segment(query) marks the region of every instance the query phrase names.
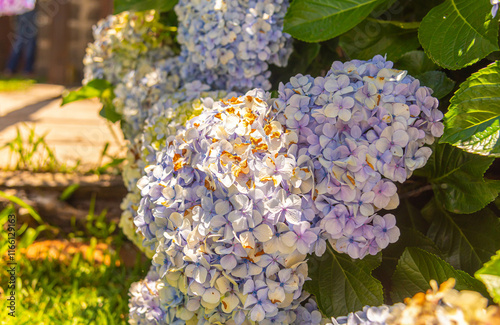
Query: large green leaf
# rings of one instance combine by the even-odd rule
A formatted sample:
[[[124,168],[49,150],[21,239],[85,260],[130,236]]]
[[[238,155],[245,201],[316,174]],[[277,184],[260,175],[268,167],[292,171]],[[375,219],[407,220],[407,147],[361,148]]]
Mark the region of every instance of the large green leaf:
[[[68,92],[63,94],[63,98],[61,106],[65,105],[72,102],[86,99],[100,97],[107,89],[111,89],[113,88],[112,84],[107,81],[103,79],[94,79],[79,89],[75,91]]]
[[[432,185],[438,201],[444,204],[445,208],[449,211],[456,213],[472,213],[480,210],[496,198],[500,190],[500,181],[492,180],[485,180],[483,176],[485,172],[495,159],[471,154],[447,144],[437,144],[433,146],[433,152],[427,164],[418,174],[427,176]]]
[[[485,0],[478,1],[464,0],[446,0],[445,2],[433,8],[424,18],[421,23],[419,30],[419,36],[420,42],[428,55],[437,63],[444,68],[455,70],[472,64],[487,56],[491,52],[498,50],[498,20],[492,18],[491,13],[491,4]]]
[[[388,60],[396,60],[407,52],[419,48],[420,46],[417,36],[417,28],[402,28],[394,22],[390,23],[383,21],[370,19],[366,19],[356,27],[341,36],[339,40],[339,44],[351,59],[358,59],[367,60],[378,54],[387,54]]]
[[[490,261],[483,265],[485,266],[475,273],[475,277],[482,281],[485,285],[489,293],[495,302],[498,304],[500,303],[500,251],[497,251],[496,255],[493,256]]]
[[[319,307],[323,314],[329,317],[335,317],[346,315],[350,312],[359,310],[366,305],[379,305],[383,303],[383,293],[381,283],[371,275],[371,271],[380,264],[379,255],[376,259],[367,256],[367,260],[353,260],[348,255],[336,253],[329,246],[327,251],[322,257],[310,256],[308,261],[310,281],[306,281],[304,289],[315,296]]]
[[[456,281],[455,289],[460,290],[475,290],[488,297],[487,291],[482,283],[465,272],[455,269],[450,265],[435,255],[418,248],[410,247],[405,250],[398,263],[398,265],[393,277],[391,296],[394,302],[402,302],[404,298],[412,296],[419,292],[424,292],[430,288],[429,284],[430,280],[436,280],[439,284],[453,277]]]
[[[376,6],[387,0],[316,0],[312,1],[308,0],[294,0],[291,4],[285,17],[284,31],[292,35],[293,37],[303,41],[312,42],[318,42],[327,40],[343,34],[364,20]]]
[[[415,76],[422,74],[429,71],[436,70],[438,67],[425,53],[424,51],[418,50],[408,52],[401,56],[396,65],[398,69],[403,70],[407,70],[410,75]]]
[[[151,10],[153,9],[162,12],[168,11],[172,9],[176,4],[179,0],[114,0],[114,14],[120,13],[124,11],[140,11]]]
[[[443,136],[440,141],[454,145],[472,153],[500,157],[500,62],[497,61],[469,77],[460,87],[451,100],[449,110],[444,117],[445,127]]]
[[[453,214],[447,211],[436,201],[432,200],[421,212],[432,219],[432,223],[427,233],[428,237],[432,239],[444,254],[444,259],[454,267],[465,271],[472,275],[476,271],[500,248],[500,221],[493,211],[487,208],[470,215],[459,215]]]
[[[440,71],[427,71],[420,75],[417,75],[416,78],[420,80],[421,84],[430,88],[433,90],[433,96],[440,99],[449,94],[453,89],[455,85],[455,82],[449,78],[447,76],[444,72]]]

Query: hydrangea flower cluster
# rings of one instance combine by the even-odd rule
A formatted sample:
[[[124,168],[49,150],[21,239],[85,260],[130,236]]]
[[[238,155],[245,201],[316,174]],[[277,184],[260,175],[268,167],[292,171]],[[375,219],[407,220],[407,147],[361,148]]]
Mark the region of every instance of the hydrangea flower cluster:
[[[128,139],[132,142],[139,142],[149,110],[156,104],[165,93],[170,94],[177,92],[181,84],[178,74],[179,68],[179,63],[177,57],[165,59],[160,61],[147,57],[137,59],[138,64],[137,69],[129,71],[116,86],[114,91],[115,95],[113,102],[116,112],[122,115],[122,130],[126,139]]]
[[[146,168],[146,175],[137,183],[143,197],[134,223],[145,236],[144,244],[156,252],[152,260],[160,276],[188,297],[194,311],[200,307],[206,315],[214,313],[223,320],[233,319],[239,325],[246,319],[259,322],[294,310],[295,317],[299,305],[295,303],[303,294],[302,287],[307,278],[306,254],[322,255],[326,248],[326,240],[330,240],[336,249],[355,258],[377,253],[400,236],[393,215],[380,216],[374,212],[398,206],[395,181],[403,182],[413,170],[424,166],[431,151],[422,145],[433,141],[442,131],[437,103],[430,90],[402,71],[392,69],[392,63],[379,56],[369,61],[335,62],[326,77],[295,76],[285,85],[280,85],[279,98],[272,103],[262,90],[256,89],[243,96],[217,102],[210,101],[201,114],[187,122],[186,128],[167,138],[165,147],[156,155],[156,163]],[[299,318],[315,320],[316,316],[310,311]]]
[[[178,41],[181,45],[181,57],[184,63],[181,72],[183,79],[190,80],[194,77],[216,89],[234,90],[243,92],[256,87],[266,90],[270,90],[268,64],[274,64],[278,66],[285,66],[292,51],[290,35],[282,32],[285,13],[289,5],[288,0],[252,0],[248,1],[230,0],[180,0],[174,9],[179,19]]]
[[[142,245],[144,238],[142,233],[138,232],[134,224],[134,218],[136,214],[139,204],[141,197],[137,190],[127,193],[127,194],[120,205],[122,211],[119,223],[119,226],[122,230],[126,237],[136,245],[140,250],[144,252],[146,256],[150,258],[154,255],[154,251],[149,248]]]
[[[88,46],[84,62],[85,67],[83,85],[94,79],[105,79],[115,87],[114,92],[113,106],[122,117],[122,128],[126,139],[133,141],[141,133],[144,121],[147,115],[147,111],[159,98],[163,93],[176,91],[180,87],[179,69],[180,63],[174,52],[173,45],[168,27],[159,22],[158,15],[155,11],[148,11],[137,13],[123,12],[100,21],[93,29],[95,41]]]
[[[390,324],[389,319],[392,319],[390,314],[396,310],[404,309],[405,305],[400,303],[399,303],[392,306],[383,305],[378,307],[370,306],[365,306],[362,310],[353,313],[349,313],[349,315],[336,318],[332,318],[331,322],[326,325],[386,325]]]
[[[152,269],[148,273],[145,279],[132,284],[129,293],[130,298],[129,301],[129,324],[137,325],[140,324],[154,324],[155,321],[163,321],[165,312],[160,302],[158,291],[158,287],[161,282],[157,273]]]
[[[123,173],[123,178],[129,192],[121,203],[122,214],[120,221],[120,225],[125,235],[146,253],[151,258],[155,251],[143,246],[142,242],[144,238],[135,226],[133,220],[137,212],[141,198],[140,191],[136,185],[138,180],[143,176],[145,167],[156,162],[156,153],[165,146],[165,142],[168,136],[175,135],[188,119],[200,114],[203,107],[211,107],[214,98],[218,99],[225,96],[226,92],[220,91],[210,92],[207,85],[203,85],[199,82],[188,83],[174,94],[166,93],[147,111],[148,115],[144,122],[145,126],[140,136],[129,149],[127,155],[127,161]],[[228,95],[232,97],[233,93]]]
[[[274,103],[276,120],[287,128],[288,135],[296,142],[292,155],[297,158],[297,166],[305,168],[300,173],[294,174],[293,193],[300,195],[310,211],[310,216],[303,214],[301,221],[309,221],[311,230],[329,240],[338,251],[347,253],[353,258],[362,258],[367,254],[374,255],[399,238],[399,232],[394,215],[388,214],[381,216],[377,214],[380,209],[394,209],[399,203],[395,182],[404,182],[414,170],[424,166],[432,152],[425,144],[430,144],[443,133],[442,114],[438,109],[438,100],[432,96],[429,88],[420,86],[419,81],[399,70],[392,69],[393,63],[379,55],[368,61],[334,62],[326,77],[295,76],[288,83],[279,87],[279,97]]]
[[[130,298],[129,303],[129,323],[133,325],[142,325],[149,324],[153,325],[160,324],[165,324],[180,325],[191,319],[197,319],[196,314],[188,310],[184,307],[180,306],[181,301],[183,303],[184,299],[178,290],[174,288],[160,278],[157,272],[152,267],[144,280],[132,284],[129,294]]]
[[[237,93],[232,93],[228,94],[224,91],[210,91],[210,87],[197,81],[186,84],[180,89],[174,93],[168,93],[160,97],[148,111],[148,115],[145,121],[141,139],[142,146],[141,151],[141,156],[146,164],[151,164],[156,162],[155,153],[159,151],[166,145],[166,140],[169,136],[174,135],[182,128],[188,120],[200,114],[205,107],[211,109],[214,100],[218,100],[224,97],[233,97]]]
[[[247,2],[232,1],[225,3],[220,1],[206,2],[180,2],[175,9],[186,16],[185,25],[179,27],[179,37],[182,48],[182,56],[176,56],[168,28],[159,22],[158,14],[153,11],[138,13],[125,12],[98,22],[93,31],[95,42],[89,45],[84,61],[85,67],[84,85],[93,79],[105,79],[115,86],[113,106],[122,117],[122,129],[129,144],[127,162],[124,172],[124,181],[129,193],[122,203],[123,213],[120,224],[126,235],[135,243],[141,243],[143,236],[135,232],[131,221],[138,207],[136,183],[149,159],[154,159],[154,151],[159,149],[167,135],[185,122],[188,116],[182,113],[170,116],[174,110],[183,112],[192,106],[191,102],[197,96],[221,97],[223,92],[203,95],[199,93],[215,89],[234,89],[257,86],[270,88],[268,63],[285,65],[291,50],[291,37],[282,33],[283,17],[289,2],[258,1]],[[199,42],[204,42],[213,54],[227,53],[225,57],[236,56],[229,64],[219,62],[215,65],[199,65],[201,58],[206,59],[203,53],[194,51],[186,37],[190,33],[198,38]],[[211,21],[204,28],[205,32],[193,31],[186,22],[205,21],[209,16]],[[223,32],[226,41],[219,40],[222,36],[206,28],[215,25],[228,25]],[[238,52],[237,43],[247,44],[252,48]],[[146,248],[146,254],[150,255],[152,251]],[[198,50],[206,45],[195,46]]]
[[[500,322],[500,307],[492,305],[488,307],[488,299],[484,297],[478,292],[465,290],[459,291],[453,289],[455,281],[452,277],[438,287],[437,282],[433,280],[430,282],[431,288],[425,293],[421,292],[416,294],[413,298],[407,298],[404,303],[399,303],[392,306],[385,305],[378,307],[365,306],[362,311],[351,313],[347,316],[336,318],[332,318],[332,322],[327,325],[385,325],[394,324],[403,325],[426,324],[476,324],[480,325],[495,324]]]
[[[241,324],[244,320],[263,321],[291,308],[294,301],[302,295],[302,286],[307,277],[306,255],[318,238],[306,222],[298,222],[302,213],[302,199],[295,195],[289,195],[283,187],[292,176],[295,165],[294,159],[287,154],[288,138],[279,122],[270,120],[266,94],[260,90],[255,90],[243,96],[213,103],[212,108],[205,108],[202,114],[188,121],[186,129],[167,139],[167,145],[157,156],[157,164],[146,168],[147,175],[138,182],[143,197],[135,222],[146,238],[145,243],[157,248],[153,261],[161,277],[166,277],[171,285],[180,289],[195,304],[192,308],[204,308],[205,313],[213,313]]]
[[[144,65],[137,60],[143,57],[149,57],[150,64],[157,59],[171,57],[174,53],[171,47],[172,43],[168,29],[158,21],[156,11],[147,11],[137,13],[125,12],[115,15],[111,15],[97,23],[93,28],[94,42],[88,45],[84,59],[84,79],[82,83],[86,84],[95,79],[105,79],[114,85],[120,83],[123,77],[129,72],[137,69],[138,65]]]
[[[194,324],[204,325],[217,324],[223,324],[234,325],[239,323],[232,319],[223,318],[218,314],[201,308],[193,312],[193,308],[196,304],[176,288],[172,287],[165,279],[161,279],[158,273],[152,267],[144,280],[132,284],[129,294],[129,323],[133,325],[144,325],[171,324],[175,325]],[[266,319],[259,323],[259,325],[284,324],[291,325],[318,325],[327,323],[328,319],[322,319],[316,303],[313,299],[309,299],[303,306],[300,305],[307,296],[303,296],[293,304],[298,306],[295,310],[283,311],[272,317]],[[244,320],[241,324],[246,325],[252,325],[248,320]]]

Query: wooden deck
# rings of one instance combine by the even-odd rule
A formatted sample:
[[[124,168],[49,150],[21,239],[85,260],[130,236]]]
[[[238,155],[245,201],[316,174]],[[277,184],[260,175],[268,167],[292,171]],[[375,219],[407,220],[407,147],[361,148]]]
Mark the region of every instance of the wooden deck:
[[[110,144],[108,153],[117,157],[122,157],[125,153],[125,144],[118,123],[112,124],[98,115],[101,106],[98,100],[88,100],[72,103],[60,108],[61,97],[64,87],[56,85],[38,84],[25,91],[0,93],[0,148],[16,137],[16,129],[20,129],[25,139],[30,128],[34,128],[37,135],[47,134],[45,140],[49,147],[53,149],[59,162],[73,165],[80,159],[82,168],[92,168],[97,166],[102,151],[106,143]],[[9,156],[9,149],[2,149],[0,153],[0,168],[5,168],[16,164]]]

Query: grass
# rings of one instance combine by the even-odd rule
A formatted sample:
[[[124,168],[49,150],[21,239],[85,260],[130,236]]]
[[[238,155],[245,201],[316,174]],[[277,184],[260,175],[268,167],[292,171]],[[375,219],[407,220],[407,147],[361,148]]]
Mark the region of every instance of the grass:
[[[18,224],[17,245],[16,318],[7,316],[7,306],[3,291],[7,291],[8,279],[6,268],[2,266],[0,272],[0,303],[0,324],[73,324],[99,324],[127,324],[128,306],[128,291],[132,283],[144,278],[149,264],[141,261],[141,254],[136,255],[134,267],[126,267],[118,253],[124,241],[124,237],[120,230],[114,231],[117,225],[104,222],[103,213],[96,215],[92,206],[85,227],[69,235],[72,239],[89,247],[85,253],[78,252],[65,259],[59,258],[27,259],[25,249],[31,246],[39,234],[45,235],[57,233],[52,226],[47,226],[37,213],[32,209],[40,226],[36,228]],[[5,225],[9,214],[15,213],[15,204],[26,209],[26,203],[17,198],[5,196],[11,203],[0,212],[0,224]],[[104,242],[110,248],[105,252],[109,259],[108,263],[97,262],[92,259],[94,248]],[[0,249],[3,258],[6,254],[6,232],[2,230]]]
[[[145,276],[139,264],[135,268],[129,269],[123,266],[116,266],[113,262],[118,258],[115,254],[109,266],[103,264],[97,265],[84,259],[80,253],[74,256],[70,263],[62,263],[54,259],[36,260],[32,261],[21,256],[18,259],[18,269],[16,289],[17,293],[17,301],[16,320],[11,320],[4,314],[7,309],[5,299],[1,299],[0,306],[2,313],[1,324],[121,324],[126,324],[128,312],[128,291],[132,282],[137,281]],[[0,283],[2,288],[7,288],[5,269],[2,274]]]
[[[16,162],[14,166],[8,166],[7,169],[20,170],[26,170],[34,172],[53,172],[60,171],[69,173],[75,171],[79,165],[79,161],[73,166],[68,166],[59,162],[56,157],[53,150],[48,145],[45,140],[47,133],[41,135],[37,135],[34,127],[32,128],[25,126],[27,130],[27,137],[23,135],[19,128],[16,129],[16,137],[1,148],[2,149],[9,149],[10,158],[9,161],[13,160]]]
[[[14,165],[5,167],[6,170],[24,170],[34,172],[48,172],[71,173],[77,172],[83,174],[96,174],[98,175],[108,173],[119,174],[121,169],[121,165],[125,159],[123,158],[116,158],[108,154],[109,143],[105,144],[103,149],[97,166],[86,170],[80,169],[80,160],[72,165],[60,162],[55,155],[54,151],[47,143],[45,139],[47,133],[40,135],[36,134],[35,127],[25,126],[26,132],[22,132],[18,127],[16,130],[16,137],[0,148],[0,150],[8,149],[10,157],[9,162],[14,161]]]
[[[0,92],[22,91],[25,90],[29,89],[32,85],[36,83],[36,81],[31,79],[13,78],[11,79],[0,79]]]

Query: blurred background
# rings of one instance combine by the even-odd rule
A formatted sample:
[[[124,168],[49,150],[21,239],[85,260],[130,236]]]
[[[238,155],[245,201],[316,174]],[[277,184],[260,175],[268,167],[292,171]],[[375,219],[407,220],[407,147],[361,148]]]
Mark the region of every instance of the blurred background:
[[[112,13],[113,7],[113,0],[42,0],[37,2],[37,24],[39,29],[36,50],[36,57],[34,75],[36,79],[46,83],[64,85],[79,85],[82,79],[83,64],[82,62],[87,44],[92,41],[92,26],[101,19]],[[6,66],[15,38],[17,16],[1,16],[0,21],[0,72]]]
[[[126,150],[119,124],[110,122],[98,115],[102,107],[98,99],[83,100],[61,107],[62,97],[65,92],[80,87],[83,76],[83,59],[87,45],[93,41],[92,26],[113,12],[113,0],[38,0],[35,8],[37,28],[33,66],[30,70],[26,46],[22,46],[22,53],[15,53],[17,34],[27,33],[20,24],[29,14],[0,16],[0,247],[0,324],[126,324],[128,309],[128,291],[131,283],[143,277],[149,263],[135,245],[128,241],[118,226],[121,212],[120,203],[127,192],[120,175]],[[8,278],[4,265],[7,254],[7,220],[9,214],[16,215],[17,239],[16,255],[18,263],[16,284],[17,304],[17,320],[6,316],[5,298]]]

